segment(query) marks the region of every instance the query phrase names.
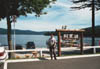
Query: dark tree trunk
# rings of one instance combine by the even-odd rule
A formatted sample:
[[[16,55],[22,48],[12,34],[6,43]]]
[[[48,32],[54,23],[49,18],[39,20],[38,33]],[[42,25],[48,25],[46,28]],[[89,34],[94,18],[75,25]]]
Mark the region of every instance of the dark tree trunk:
[[[11,35],[11,22],[9,12],[9,6],[10,8],[9,1],[7,4],[6,0],[5,1],[6,12],[6,16],[7,26],[7,32],[8,44],[9,50],[12,50],[12,46]],[[9,53],[9,58],[12,58],[12,53]]]
[[[13,7],[11,5],[13,1],[11,0],[8,1],[4,0],[5,4],[6,11],[6,15],[7,27],[7,32],[8,44],[9,50],[13,50],[12,41],[12,40],[11,36],[12,38],[11,33],[11,22],[12,24],[11,17],[11,13],[10,15],[11,11],[11,8],[9,7]],[[12,52],[13,53],[9,53],[9,58],[13,58],[14,53]],[[16,7],[15,8],[19,7],[18,6],[18,1],[16,1],[15,4]],[[14,10],[14,9],[13,8],[13,10]]]
[[[92,46],[95,46],[95,7],[94,0],[92,0]]]
[[[11,33],[11,25],[10,16],[7,16],[6,20],[7,18],[7,32],[8,36],[7,34],[8,40],[8,44],[9,50],[12,50],[12,46]],[[10,59],[12,55],[10,54],[12,53],[9,53],[9,57]]]

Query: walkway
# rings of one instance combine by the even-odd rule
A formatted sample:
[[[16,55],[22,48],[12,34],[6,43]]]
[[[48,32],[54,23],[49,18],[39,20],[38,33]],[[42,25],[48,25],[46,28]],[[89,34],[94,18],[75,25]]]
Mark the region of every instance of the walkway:
[[[100,69],[100,57],[88,57],[86,58],[79,58],[69,59],[55,60],[46,60],[40,61],[26,62],[22,62],[18,63],[20,62],[16,63],[8,63],[8,69]],[[1,67],[0,69],[2,69]]]
[[[2,63],[0,63],[0,69],[3,69],[4,64]]]

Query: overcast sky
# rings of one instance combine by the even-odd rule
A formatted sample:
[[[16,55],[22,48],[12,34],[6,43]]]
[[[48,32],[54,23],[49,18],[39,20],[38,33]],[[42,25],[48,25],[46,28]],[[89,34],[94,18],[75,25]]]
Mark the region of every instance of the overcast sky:
[[[67,28],[70,29],[79,29],[89,27],[91,26],[91,12],[88,8],[80,10],[75,10],[75,11],[70,8],[71,6],[75,6],[71,3],[71,0],[67,1],[69,0],[58,0],[55,4],[51,4],[52,7],[51,8],[47,8],[43,11],[47,11],[48,14],[44,15],[40,15],[42,16],[38,18],[34,16],[34,12],[33,14],[29,14],[27,15],[29,16],[25,17],[22,16],[17,19],[16,25],[16,29],[26,30],[41,31],[55,31],[55,29],[60,29],[63,25],[67,25]],[[100,21],[99,17],[100,19],[100,11],[97,11],[96,14],[96,25],[100,25],[99,23]],[[1,20],[0,23],[0,28],[7,28],[6,24],[6,20],[4,19],[5,20]]]

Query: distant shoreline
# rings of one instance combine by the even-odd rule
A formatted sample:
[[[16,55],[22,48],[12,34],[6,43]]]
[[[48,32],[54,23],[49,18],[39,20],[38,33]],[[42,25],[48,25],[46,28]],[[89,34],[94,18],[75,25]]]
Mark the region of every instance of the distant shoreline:
[[[16,29],[15,32],[16,30],[16,35],[43,35],[48,36],[52,33],[55,35],[57,35],[57,32],[53,31],[36,31],[28,30],[24,30]],[[83,33],[84,38],[85,37],[92,37],[93,32],[92,34],[92,28],[90,27],[87,28],[84,28],[82,29],[86,31]],[[100,37],[100,25],[96,25],[98,26],[95,26],[95,37],[98,38]],[[7,29],[1,28],[0,29],[0,35],[6,35],[7,33]],[[12,36],[14,32],[14,31],[12,28]]]
[[[17,35],[45,35],[43,34],[15,34]],[[0,34],[1,35],[8,35],[6,34]],[[14,35],[14,34],[10,34],[13,35]]]
[[[17,35],[40,35],[49,36],[51,35],[39,34],[15,34]],[[83,34],[83,38],[84,37],[92,38],[92,36],[84,36]],[[95,36],[95,38],[100,38],[100,36]],[[8,35],[6,34],[0,34],[1,35]],[[13,35],[14,35],[14,34],[10,34]],[[55,36],[57,36],[56,34]]]

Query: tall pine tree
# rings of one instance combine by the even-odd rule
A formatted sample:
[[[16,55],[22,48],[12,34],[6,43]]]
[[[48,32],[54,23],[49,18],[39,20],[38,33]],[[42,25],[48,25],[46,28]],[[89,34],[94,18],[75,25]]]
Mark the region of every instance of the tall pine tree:
[[[73,9],[78,9],[78,10],[86,8],[91,8],[92,12],[91,11],[92,15],[92,20],[91,18],[92,22],[92,46],[95,46],[95,10],[98,10],[96,11],[100,10],[100,0],[73,0],[72,2],[75,4],[82,4],[80,6],[74,7],[70,7]]]

